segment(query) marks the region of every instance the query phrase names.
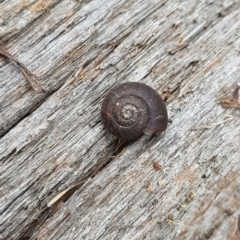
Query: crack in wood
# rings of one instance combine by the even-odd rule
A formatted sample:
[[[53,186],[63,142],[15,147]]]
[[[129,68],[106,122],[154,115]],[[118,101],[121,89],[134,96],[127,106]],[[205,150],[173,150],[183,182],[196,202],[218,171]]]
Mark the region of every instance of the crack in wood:
[[[25,240],[30,239],[34,232],[38,230],[47,219],[48,219],[59,210],[60,210],[64,202],[65,202],[82,186],[90,179],[94,178],[116,158],[131,141],[124,141],[116,139],[116,145],[115,150],[111,153],[109,155],[108,159],[103,161],[103,163],[99,163],[97,167],[95,169],[88,171],[90,172],[83,180],[78,183],[75,184],[71,187],[62,195],[58,198],[57,198],[55,202],[51,203],[48,207],[45,207],[37,217],[37,218],[32,221],[29,225],[27,229],[24,229],[20,235],[19,239],[21,240]]]

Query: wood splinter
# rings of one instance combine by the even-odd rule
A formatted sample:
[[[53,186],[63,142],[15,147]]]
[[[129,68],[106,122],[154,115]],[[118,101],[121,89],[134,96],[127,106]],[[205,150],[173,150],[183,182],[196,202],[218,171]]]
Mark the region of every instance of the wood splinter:
[[[25,65],[23,64],[17,59],[8,52],[3,48],[1,46],[0,51],[0,55],[1,55],[9,59],[17,64],[20,68],[23,74],[34,90],[35,92],[39,93],[46,92],[46,88],[42,85],[39,78],[27,69]]]

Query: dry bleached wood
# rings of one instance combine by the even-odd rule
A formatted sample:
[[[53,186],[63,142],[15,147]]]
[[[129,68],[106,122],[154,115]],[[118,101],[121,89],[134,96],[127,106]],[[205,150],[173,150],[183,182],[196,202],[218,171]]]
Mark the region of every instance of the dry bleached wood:
[[[0,55],[1,55],[16,63],[20,68],[22,72],[26,79],[34,90],[38,93],[44,92],[47,90],[41,84],[38,78],[32,73],[19,61],[15,58],[3,48],[0,48]]]
[[[21,11],[17,11],[3,36],[4,47],[39,77],[44,86],[50,89],[48,93],[36,94],[29,86],[15,65],[1,58],[1,131],[0,150],[2,174],[1,179],[1,239],[17,239],[24,236],[33,239],[232,239],[239,239],[238,218],[240,214],[239,137],[239,110],[235,108],[224,109],[220,106],[221,98],[230,96],[240,77],[240,24],[239,1],[168,1],[97,1],[54,1],[45,8],[49,10],[31,14],[30,8],[39,1],[25,3],[23,13],[26,17],[22,25],[13,30],[14,22],[21,18]],[[125,81],[140,81],[148,84],[162,93],[165,89],[172,94],[167,104],[169,115],[173,122],[164,134],[151,138],[143,137],[129,145],[92,179],[87,178],[109,160],[116,146],[115,138],[103,130],[100,121],[100,107],[103,96],[113,85]],[[64,204],[60,202],[51,208],[46,208],[47,204],[57,193],[82,180],[87,180]],[[3,3],[2,9],[7,8],[5,17],[17,7],[10,1]],[[196,129],[201,126],[222,122],[220,125],[207,129]],[[162,166],[162,171],[154,171],[153,160]],[[224,121],[230,114],[231,120]]]

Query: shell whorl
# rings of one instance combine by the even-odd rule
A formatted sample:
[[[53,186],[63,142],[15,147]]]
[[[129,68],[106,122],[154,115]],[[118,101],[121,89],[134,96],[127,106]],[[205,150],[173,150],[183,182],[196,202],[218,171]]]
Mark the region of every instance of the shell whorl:
[[[103,126],[108,130],[116,136],[121,139],[133,139],[138,137],[143,134],[150,135],[160,133],[166,129],[168,121],[167,111],[164,103],[159,94],[153,89],[147,85],[142,83],[132,82],[128,82],[119,85],[110,90],[107,94],[103,102],[101,111]]]

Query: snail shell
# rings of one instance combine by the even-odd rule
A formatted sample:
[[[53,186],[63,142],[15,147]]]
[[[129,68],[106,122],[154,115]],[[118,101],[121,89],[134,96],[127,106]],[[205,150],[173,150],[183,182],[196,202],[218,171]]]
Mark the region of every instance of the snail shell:
[[[167,110],[163,101],[158,93],[153,89],[147,85],[142,83],[134,82],[126,82],[115,87],[110,90],[103,101],[101,111],[102,121],[105,128],[117,137],[121,139],[130,140],[138,137],[143,134],[150,135],[158,134],[162,132],[167,129],[168,119]]]

